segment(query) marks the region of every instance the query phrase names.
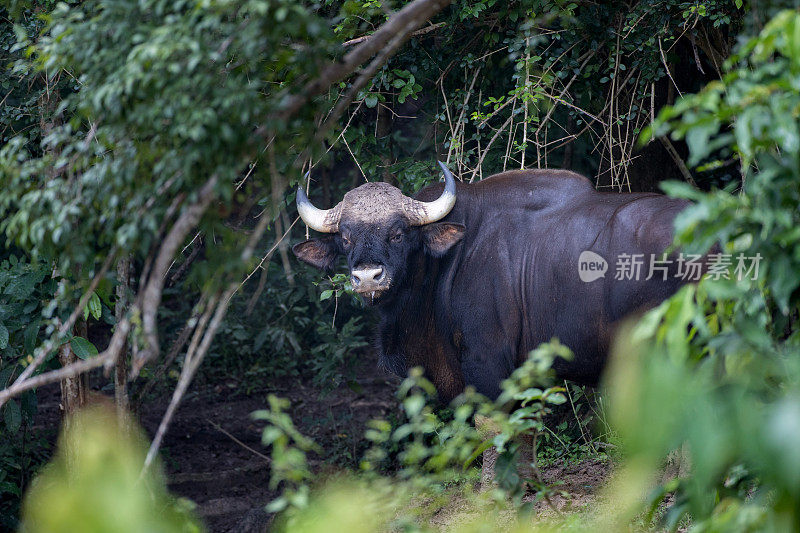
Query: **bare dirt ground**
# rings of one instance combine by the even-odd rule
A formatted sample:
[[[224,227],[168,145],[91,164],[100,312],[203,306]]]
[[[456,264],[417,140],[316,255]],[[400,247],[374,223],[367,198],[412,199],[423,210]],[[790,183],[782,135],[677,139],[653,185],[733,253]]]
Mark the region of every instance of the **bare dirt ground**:
[[[281,383],[245,394],[237,392],[237,385],[232,383],[198,389],[183,402],[165,439],[162,454],[172,492],[190,499],[197,504],[197,511],[212,532],[238,532],[263,531],[269,520],[262,508],[278,494],[269,488],[268,450],[261,444],[261,434],[265,423],[251,419],[251,412],[266,408],[268,393],[291,400],[290,413],[299,430],[323,447],[329,456],[311,458],[312,466],[320,470],[335,469],[336,465],[349,466],[359,457],[365,422],[375,418],[385,418],[396,409],[397,402],[394,396],[398,381],[377,369],[374,361],[365,361],[357,371],[358,392],[344,384],[327,393],[298,381]],[[149,434],[154,435],[170,397],[166,394],[147,405],[141,414],[141,422]]]
[[[261,433],[265,423],[251,419],[251,413],[266,407],[268,393],[291,400],[290,414],[300,430],[323,447],[326,457],[312,457],[312,466],[322,473],[353,466],[363,451],[363,434],[368,420],[388,417],[398,409],[395,394],[399,381],[376,368],[376,361],[366,358],[357,372],[358,393],[345,384],[327,394],[298,380],[274,384],[245,394],[235,381],[216,385],[193,385],[177,412],[164,441],[161,454],[172,493],[195,502],[197,512],[211,531],[246,533],[266,530],[271,519],[262,508],[277,495],[269,486],[268,450],[261,444]],[[565,494],[550,500],[561,512],[588,505],[610,470],[608,462],[585,461],[578,464],[554,466],[543,469],[543,477]],[[153,436],[170,399],[171,388],[146,401],[139,416],[141,423],[149,435]],[[39,428],[46,428],[50,439],[54,440],[58,416],[58,387],[41,394]],[[442,512],[438,525],[446,527],[448,515],[463,512],[458,502],[454,502],[453,508]],[[548,509],[539,503],[540,512],[547,515]]]

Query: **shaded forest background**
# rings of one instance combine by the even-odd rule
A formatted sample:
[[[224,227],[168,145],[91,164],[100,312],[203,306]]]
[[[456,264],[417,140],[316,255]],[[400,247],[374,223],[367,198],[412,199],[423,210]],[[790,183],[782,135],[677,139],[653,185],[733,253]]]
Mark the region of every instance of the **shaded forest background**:
[[[351,295],[344,275],[324,278],[292,259],[288,248],[306,234],[294,208],[293,184],[307,187],[316,206],[331,207],[345,191],[365,181],[388,181],[409,194],[438,179],[436,160],[445,161],[461,181],[476,181],[510,168],[567,168],[588,176],[601,191],[660,191],[661,182],[678,181],[699,192],[722,188],[738,193],[749,165],[736,145],[711,139],[728,126],[701,124],[687,134],[671,136],[658,127],[642,134],[664,108],[722,78],[731,53],[791,2],[641,0],[637,2],[456,0],[413,30],[407,43],[389,40],[348,71],[328,76],[371,38],[405,2],[252,0],[217,2],[111,0],[57,3],[49,1],[14,1],[0,10],[0,184],[0,389],[33,375],[74,365],[89,374],[65,374],[59,398],[65,413],[91,401],[90,389],[116,397],[116,405],[141,413],[151,401],[166,409],[171,393],[175,409],[188,387],[223,387],[225,394],[261,394],[287,383],[305,383],[322,395],[341,387],[363,391],[366,373],[358,364],[369,350],[371,318]],[[29,390],[3,404],[0,436],[0,527],[15,528],[21,495],[51,451],[53,429],[37,421],[37,391]],[[360,449],[341,460],[355,464]]]

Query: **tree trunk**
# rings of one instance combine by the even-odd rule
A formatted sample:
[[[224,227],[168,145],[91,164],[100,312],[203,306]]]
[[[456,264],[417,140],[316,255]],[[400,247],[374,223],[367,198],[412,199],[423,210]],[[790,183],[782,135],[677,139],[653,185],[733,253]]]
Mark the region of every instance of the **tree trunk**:
[[[61,392],[61,404],[62,418],[67,419],[78,410],[86,404],[86,376],[83,374],[65,379],[60,382]],[[76,362],[78,358],[71,348],[71,344],[68,342],[60,346],[58,354],[59,361],[63,367]],[[76,328],[76,333],[80,336],[84,336],[86,327],[85,322],[81,322]]]
[[[126,343],[121,350],[117,358],[115,365],[114,379],[115,389],[115,405],[121,421],[129,409],[129,398],[127,386],[128,368],[128,352]],[[118,324],[124,318],[128,308],[128,295],[130,279],[130,257],[124,257],[119,260],[117,264],[117,274],[118,284],[116,288],[116,294],[115,315]]]
[[[283,177],[277,170],[275,162],[274,146],[270,144],[269,151],[270,176],[272,187],[273,217],[275,226],[278,250],[281,258],[286,278],[290,286],[294,286],[294,276],[290,261],[288,254],[288,242],[290,239],[290,233],[291,225],[288,219],[283,208],[283,192],[285,187]],[[286,238],[282,240],[283,232],[287,232]]]

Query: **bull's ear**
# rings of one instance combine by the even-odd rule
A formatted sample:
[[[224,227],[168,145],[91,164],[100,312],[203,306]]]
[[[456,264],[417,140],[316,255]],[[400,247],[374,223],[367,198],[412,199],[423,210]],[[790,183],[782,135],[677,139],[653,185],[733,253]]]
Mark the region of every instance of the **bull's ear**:
[[[327,236],[327,237],[311,239],[297,244],[293,246],[292,250],[296,257],[302,261],[322,270],[331,270],[336,259],[338,251],[333,236]]]
[[[462,224],[446,222],[429,224],[422,227],[422,236],[426,249],[431,256],[440,257],[446,253],[449,249],[463,238],[465,231],[465,226]]]

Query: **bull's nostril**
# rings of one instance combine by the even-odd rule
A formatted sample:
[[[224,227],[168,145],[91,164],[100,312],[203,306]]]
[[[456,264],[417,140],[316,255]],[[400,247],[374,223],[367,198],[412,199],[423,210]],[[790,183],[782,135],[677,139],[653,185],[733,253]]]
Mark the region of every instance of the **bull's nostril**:
[[[385,278],[385,270],[381,267],[376,267],[372,268],[364,268],[351,271],[351,280],[354,287],[358,287],[363,285],[367,286],[382,282]]]

